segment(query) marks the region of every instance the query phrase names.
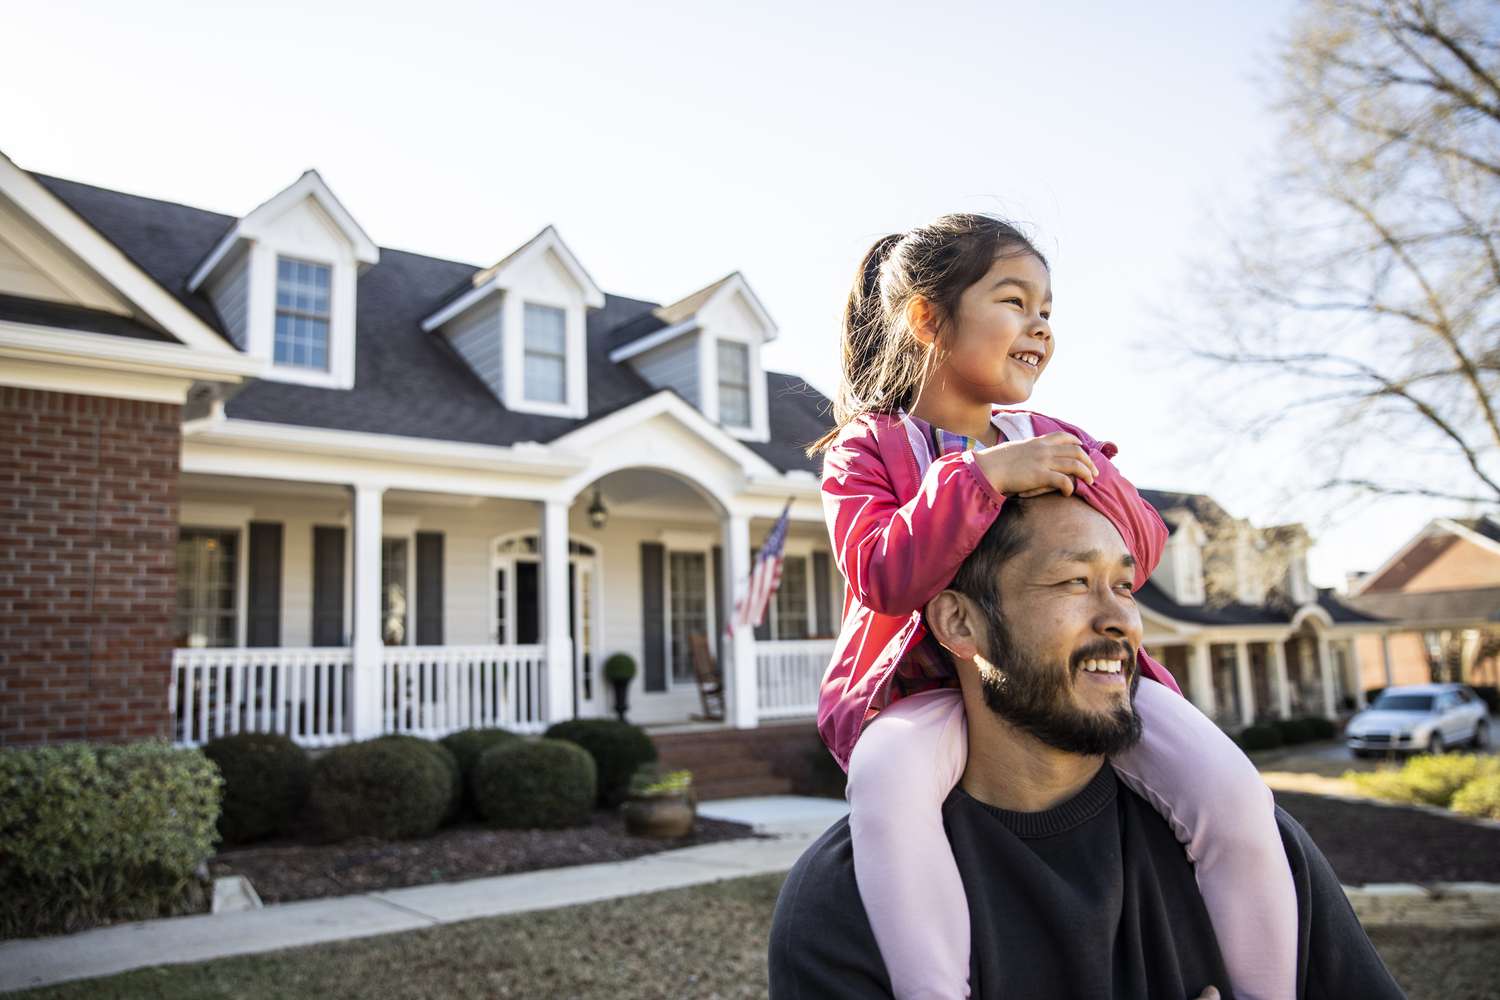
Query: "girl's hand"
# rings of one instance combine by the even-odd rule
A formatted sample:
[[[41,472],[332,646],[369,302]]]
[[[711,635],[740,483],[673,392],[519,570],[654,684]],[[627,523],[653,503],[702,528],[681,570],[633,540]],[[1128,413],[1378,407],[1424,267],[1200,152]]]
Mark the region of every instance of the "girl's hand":
[[[1073,495],[1076,479],[1091,485],[1098,476],[1098,470],[1079,440],[1073,435],[1063,432],[1054,432],[1039,437],[1016,442],[1005,442],[976,451],[976,460],[980,469],[998,492],[1010,496],[1029,497],[1056,490],[1064,496]]]

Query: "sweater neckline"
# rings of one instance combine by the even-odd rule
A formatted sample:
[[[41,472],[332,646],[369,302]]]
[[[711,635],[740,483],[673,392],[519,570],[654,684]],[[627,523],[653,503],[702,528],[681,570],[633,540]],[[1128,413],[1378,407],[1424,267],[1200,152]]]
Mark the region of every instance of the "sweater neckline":
[[[1037,812],[1025,812],[1003,809],[983,802],[970,795],[960,787],[955,787],[954,793],[964,801],[991,815],[1018,837],[1028,839],[1052,836],[1069,831],[1092,819],[1116,800],[1118,791],[1117,780],[1113,768],[1105,761],[1090,782],[1073,797],[1050,809]]]

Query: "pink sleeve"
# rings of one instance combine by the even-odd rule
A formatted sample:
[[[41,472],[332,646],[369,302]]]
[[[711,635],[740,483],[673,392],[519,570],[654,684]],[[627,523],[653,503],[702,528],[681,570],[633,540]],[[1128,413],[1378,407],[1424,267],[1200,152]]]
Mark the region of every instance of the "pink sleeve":
[[[928,469],[915,496],[904,500],[895,487],[896,476],[886,467],[875,428],[863,423],[833,445],[825,458],[822,485],[824,508],[836,561],[855,598],[879,614],[900,615],[919,609],[944,588],[997,516],[1004,499],[979,470],[971,451],[939,457]],[[915,481],[915,459],[909,470],[900,470]]]

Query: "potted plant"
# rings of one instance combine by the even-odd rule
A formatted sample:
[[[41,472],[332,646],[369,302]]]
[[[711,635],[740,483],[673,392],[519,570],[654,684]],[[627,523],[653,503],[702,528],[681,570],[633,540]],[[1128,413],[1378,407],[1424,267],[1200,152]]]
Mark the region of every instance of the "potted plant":
[[[622,807],[627,832],[634,836],[665,838],[679,838],[692,833],[696,817],[691,771],[680,770],[662,774],[649,765],[638,770],[632,780],[629,796]]]
[[[628,708],[628,696],[629,686],[636,674],[637,669],[635,661],[626,653],[620,652],[612,655],[606,660],[603,670],[605,678],[613,687],[616,717],[622,722],[626,721],[626,712]]]

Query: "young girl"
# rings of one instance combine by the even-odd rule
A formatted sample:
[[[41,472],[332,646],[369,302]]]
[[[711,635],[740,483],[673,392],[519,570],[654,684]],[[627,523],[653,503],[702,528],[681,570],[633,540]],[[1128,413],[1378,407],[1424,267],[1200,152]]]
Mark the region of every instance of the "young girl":
[[[963,772],[967,748],[962,705],[946,656],[924,629],[922,608],[948,584],[1010,496],[1082,492],[1108,497],[1137,562],[1134,588],[1142,586],[1158,562],[1167,531],[1156,513],[1109,463],[1116,449],[1043,414],[997,408],[1024,402],[1052,357],[1050,273],[1044,258],[1014,226],[983,215],[959,214],[877,242],[862,263],[846,308],[843,343],[844,378],[835,405],[836,429],[813,447],[827,450],[822,486],[834,552],[849,587],[842,632],[820,692],[819,732],[847,773],[856,881],[897,998],[967,997],[970,932],[965,895],[939,811]],[[1191,860],[1237,997],[1272,1000],[1294,997],[1297,933],[1295,893],[1267,788],[1239,749],[1181,695],[1166,669],[1141,650],[1135,706],[1145,729],[1140,744],[1111,761],[1122,779],[1168,820]]]

